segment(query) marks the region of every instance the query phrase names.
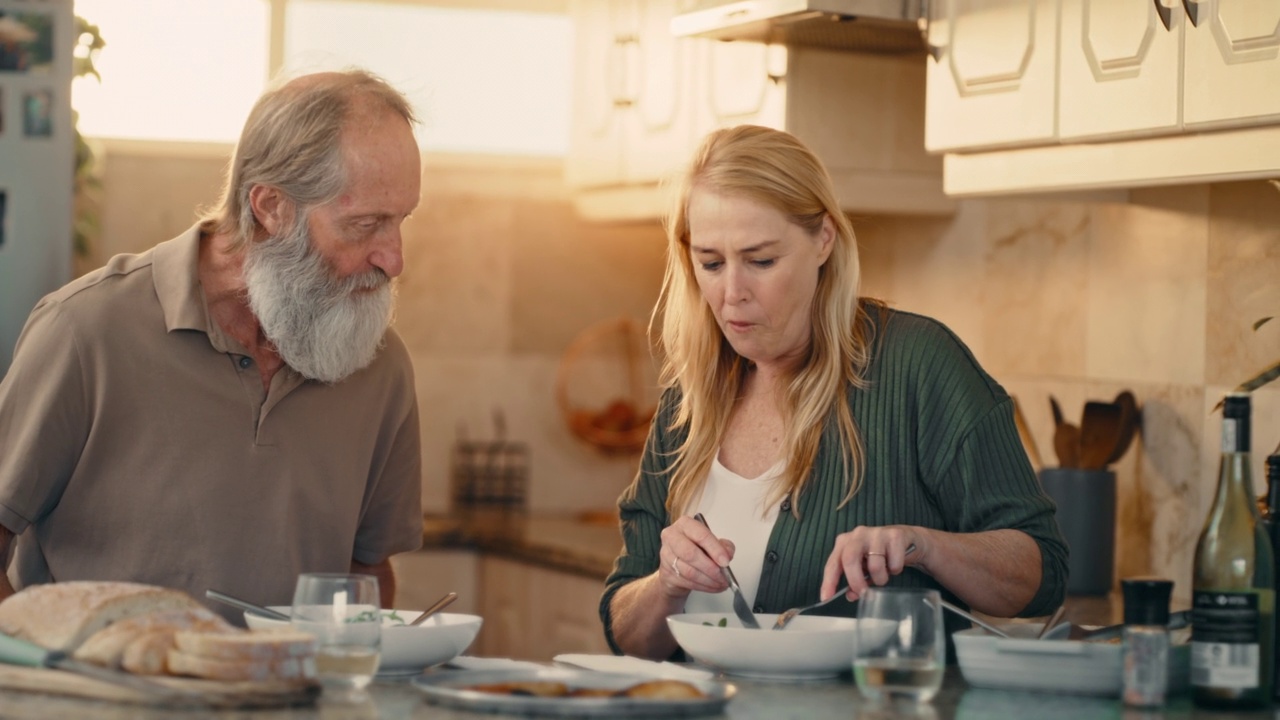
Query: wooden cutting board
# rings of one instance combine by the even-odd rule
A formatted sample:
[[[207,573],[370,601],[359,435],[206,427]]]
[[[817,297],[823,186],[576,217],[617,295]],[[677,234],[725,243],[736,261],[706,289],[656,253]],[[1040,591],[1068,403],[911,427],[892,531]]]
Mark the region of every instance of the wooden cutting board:
[[[221,682],[188,678],[150,677],[146,679],[168,686],[196,692],[199,696],[197,701],[176,700],[167,696],[152,695],[127,687],[113,684],[68,671],[0,665],[0,688],[7,689],[151,706],[199,706],[221,708],[274,708],[312,704],[320,693],[320,686],[313,682]]]

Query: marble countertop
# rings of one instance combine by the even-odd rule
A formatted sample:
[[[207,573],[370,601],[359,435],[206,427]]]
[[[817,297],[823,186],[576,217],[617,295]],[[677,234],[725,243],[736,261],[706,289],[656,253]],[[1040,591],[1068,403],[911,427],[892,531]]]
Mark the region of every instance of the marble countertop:
[[[925,705],[885,705],[863,699],[849,675],[832,681],[789,684],[732,679],[738,690],[721,717],[743,720],[850,720],[886,720],[890,718],[913,718],[921,720],[1009,720],[1033,717],[1070,718],[1114,718],[1224,720],[1228,718],[1273,718],[1272,709],[1249,712],[1223,712],[1193,708],[1187,697],[1175,698],[1164,710],[1130,712],[1115,699],[969,688],[956,668],[949,668],[941,694]],[[360,704],[336,704],[323,699],[314,707],[267,711],[199,711],[150,710],[132,706],[8,691],[0,692],[0,704],[5,718],[83,718],[87,720],[159,720],[163,718],[238,720],[456,720],[503,717],[430,706],[419,691],[407,682],[373,684],[368,698]]]
[[[567,514],[563,515],[473,511],[455,516],[430,516],[424,519],[424,549],[470,548],[496,555],[529,562],[544,567],[578,574],[602,580],[608,575],[622,547],[621,535],[615,519],[611,521],[594,514],[586,515]]]

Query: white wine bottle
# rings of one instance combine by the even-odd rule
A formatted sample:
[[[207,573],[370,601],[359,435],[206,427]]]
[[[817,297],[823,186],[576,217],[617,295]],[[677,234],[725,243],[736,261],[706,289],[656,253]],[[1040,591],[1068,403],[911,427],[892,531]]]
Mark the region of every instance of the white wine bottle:
[[[1217,492],[1197,544],[1193,572],[1193,626],[1191,656],[1191,679],[1194,704],[1207,707],[1228,708],[1266,707],[1272,700],[1275,569],[1271,541],[1260,521],[1250,476],[1250,396],[1246,393],[1230,393],[1223,405],[1222,451]]]

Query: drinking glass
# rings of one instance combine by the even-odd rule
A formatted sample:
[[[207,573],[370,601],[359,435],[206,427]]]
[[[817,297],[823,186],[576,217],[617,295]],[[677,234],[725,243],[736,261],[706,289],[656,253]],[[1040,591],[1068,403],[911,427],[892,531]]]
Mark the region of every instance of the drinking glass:
[[[318,641],[316,664],[317,675],[326,689],[361,691],[370,683],[378,668],[381,637],[380,597],[377,579],[370,575],[313,573],[300,575],[297,580],[291,614],[292,625],[297,629],[314,635]]]
[[[903,698],[923,703],[931,700],[940,688],[945,668],[946,650],[942,611],[939,592],[933,589],[871,588],[860,598],[855,637],[853,669],[857,685],[862,693],[872,700]]]

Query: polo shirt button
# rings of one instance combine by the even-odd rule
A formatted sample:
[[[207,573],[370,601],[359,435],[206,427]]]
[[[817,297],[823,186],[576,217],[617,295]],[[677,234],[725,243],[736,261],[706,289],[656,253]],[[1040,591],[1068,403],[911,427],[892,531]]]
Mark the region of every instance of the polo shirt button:
[[[252,364],[252,359],[247,356],[242,356],[238,362],[240,369],[248,369]]]
[[[763,613],[764,611],[763,607],[759,605],[756,605],[753,609],[754,614],[755,613]]]
[[[789,512],[791,508],[791,502],[789,497],[783,500],[780,508],[782,512]]]
[[[766,556],[767,561],[771,563],[777,563],[779,555],[775,551],[769,551]]]

